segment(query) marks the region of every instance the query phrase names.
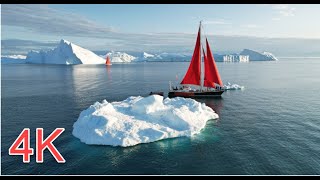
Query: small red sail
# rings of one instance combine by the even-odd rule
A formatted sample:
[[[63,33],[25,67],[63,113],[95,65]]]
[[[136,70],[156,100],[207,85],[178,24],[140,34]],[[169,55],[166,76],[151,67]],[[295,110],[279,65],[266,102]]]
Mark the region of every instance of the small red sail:
[[[215,88],[215,84],[213,83],[219,84],[222,88],[223,86],[223,84],[219,74],[218,69],[217,67],[212,53],[207,39],[206,40],[207,57],[204,53],[204,65],[205,69],[204,78],[204,86],[207,87],[211,87]]]
[[[183,79],[181,83],[182,84],[187,84],[200,85],[201,83],[200,79],[201,75],[201,61],[200,36],[200,26],[199,29],[198,34],[194,51],[190,64],[188,70]]]
[[[111,65],[111,62],[109,56],[107,56],[106,61],[105,65],[106,64],[107,65]]]

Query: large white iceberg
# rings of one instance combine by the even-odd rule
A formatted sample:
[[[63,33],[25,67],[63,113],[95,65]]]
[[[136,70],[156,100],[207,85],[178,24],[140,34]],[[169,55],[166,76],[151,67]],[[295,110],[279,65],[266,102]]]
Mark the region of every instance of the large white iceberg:
[[[245,49],[239,54],[242,55],[249,56],[249,60],[252,61],[276,61],[278,60],[272,53],[268,52],[262,52],[262,53],[255,51],[247,49]]]
[[[183,136],[191,136],[200,132],[205,126],[208,120],[218,118],[218,115],[209,107],[192,99],[178,97],[170,99],[170,98],[163,99],[163,97],[158,95],[152,95],[147,97],[135,96],[137,97],[132,96],[123,101],[110,103],[105,100],[101,103],[97,102],[92,105],[87,109],[81,112],[78,120],[74,123],[72,134],[83,142],[89,144],[119,146],[133,146],[142,143],[147,143],[169,138],[173,138]]]
[[[28,63],[45,64],[101,64],[105,63],[105,60],[97,55],[91,51],[83,48],[72,43],[62,39],[59,44],[56,48],[48,51],[42,51],[38,52],[36,51],[32,51],[27,54],[26,62]]]

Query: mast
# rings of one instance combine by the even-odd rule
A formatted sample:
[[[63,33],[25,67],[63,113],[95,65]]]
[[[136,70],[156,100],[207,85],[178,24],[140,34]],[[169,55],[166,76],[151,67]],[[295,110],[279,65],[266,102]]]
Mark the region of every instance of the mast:
[[[200,51],[200,81],[201,85],[200,90],[202,93],[203,89],[203,82],[201,78],[201,76],[202,74],[204,79],[204,76],[201,70],[202,68],[202,62],[201,53],[201,49]],[[201,33],[202,19],[200,22],[200,28],[199,26],[200,34],[200,47],[201,45],[200,50],[202,46],[202,50],[203,48],[201,40]],[[203,55],[205,56],[204,52]]]
[[[207,66],[206,65],[207,60],[208,62],[207,56],[204,50],[204,47],[202,47],[203,56],[204,62],[204,66],[203,64],[204,68],[204,71],[203,69],[204,73],[202,73],[203,75],[203,80],[201,88],[203,89],[204,86],[206,81],[208,81],[206,79],[206,75],[205,74]]]

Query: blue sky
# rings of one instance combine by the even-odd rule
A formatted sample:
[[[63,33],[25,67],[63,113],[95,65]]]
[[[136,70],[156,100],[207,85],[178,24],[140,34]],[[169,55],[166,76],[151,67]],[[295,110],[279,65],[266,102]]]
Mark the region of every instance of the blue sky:
[[[206,28],[209,34],[230,35],[260,36],[261,37],[287,37],[310,38],[320,38],[320,24],[316,22],[320,16],[320,5],[286,5],[280,4],[274,5],[252,4],[238,4],[230,5],[226,4],[200,5],[189,4],[183,5],[163,5],[156,5],[56,5],[48,6],[63,11],[69,11],[83,16],[96,21],[97,23],[112,27],[119,31],[137,33],[157,32],[194,33],[200,19],[207,22]]]
[[[84,4],[84,5],[65,4],[55,5],[13,5],[2,5],[1,10],[2,40],[7,39],[16,39],[40,41],[58,41],[63,38],[82,45],[86,45],[92,49],[98,49],[102,47],[125,49],[133,49],[138,45],[146,47],[153,45],[157,47],[175,44],[176,47],[192,44],[196,36],[199,20],[204,20],[204,31],[206,35],[238,36],[268,38],[297,38],[320,39],[320,25],[319,21],[320,13],[320,5],[312,4],[314,5],[256,4],[235,4],[231,5],[223,4],[185,4],[167,5],[163,4],[149,5],[142,5],[138,4],[124,5],[109,4],[103,5],[99,4],[93,5]]]

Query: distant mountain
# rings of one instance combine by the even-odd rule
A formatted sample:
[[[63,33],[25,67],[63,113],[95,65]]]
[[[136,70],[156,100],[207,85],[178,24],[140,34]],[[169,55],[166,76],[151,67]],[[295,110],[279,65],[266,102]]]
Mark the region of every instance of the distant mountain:
[[[105,63],[105,60],[94,53],[92,51],[85,49],[70,42],[62,39],[56,48],[52,49],[53,50],[45,51],[41,50],[40,52],[34,51],[32,51],[27,54],[26,63],[43,64],[101,64]]]

